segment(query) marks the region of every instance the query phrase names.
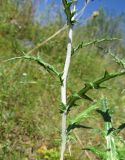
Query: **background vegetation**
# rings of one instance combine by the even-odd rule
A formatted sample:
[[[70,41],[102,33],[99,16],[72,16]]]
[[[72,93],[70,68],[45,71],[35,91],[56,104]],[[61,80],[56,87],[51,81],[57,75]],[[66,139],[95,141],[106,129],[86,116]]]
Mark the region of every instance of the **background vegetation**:
[[[44,25],[38,22],[35,17],[35,4],[30,0],[20,2],[17,0],[0,0],[0,85],[1,83],[0,92],[0,160],[35,160],[43,158],[45,159],[54,160],[58,159],[59,153],[58,153],[60,141],[60,116],[59,112],[60,98],[59,81],[54,76],[49,74],[34,62],[21,60],[9,61],[8,62],[4,61],[12,57],[19,56],[28,51],[39,43],[45,40],[61,28],[64,24],[63,19],[57,9],[54,23],[51,20],[45,23],[44,14],[41,15],[41,19],[43,18]],[[77,54],[73,56],[70,71],[68,86],[68,95],[80,89],[84,82],[93,80],[100,75],[100,77],[105,70],[112,71],[119,70],[119,65],[115,63],[112,57],[108,53],[109,49],[120,58],[124,58],[125,49],[123,41],[115,41],[111,42],[105,42],[87,47],[80,50]],[[104,10],[100,8],[98,16],[91,15],[88,19],[85,25],[79,25],[75,28],[74,41],[74,47],[81,41],[88,42],[96,39],[116,37],[122,39],[123,37],[123,31],[121,30],[121,26],[123,15],[117,16],[118,17],[107,16]],[[114,114],[112,115],[114,128],[124,122],[125,106],[124,107],[125,98],[125,94],[124,90],[125,86],[125,79],[124,76],[114,80],[112,80],[104,85],[109,89],[97,91],[91,91],[90,94],[96,100],[105,95],[109,101],[109,106]],[[105,141],[100,132],[97,135],[97,130],[92,131],[85,129],[80,129],[78,132],[76,128],[75,133],[71,138],[73,140],[69,142],[67,153],[67,159],[79,160],[82,159],[98,159],[95,155],[88,151],[83,150],[84,147],[93,145],[102,148]],[[32,55],[40,54],[43,59],[57,67],[60,71],[62,70],[66,52],[67,32],[63,31],[53,39],[32,53]],[[88,119],[84,121],[84,125],[88,125],[94,128],[102,128],[103,124],[103,121],[97,112],[90,116],[94,117],[92,122]],[[118,141],[117,146],[121,159],[125,159],[125,150],[123,147],[124,144]],[[74,115],[87,107],[88,101],[80,102],[79,101],[80,107],[73,110]],[[123,131],[119,134],[125,139],[125,134]],[[45,13],[49,16],[48,12]]]

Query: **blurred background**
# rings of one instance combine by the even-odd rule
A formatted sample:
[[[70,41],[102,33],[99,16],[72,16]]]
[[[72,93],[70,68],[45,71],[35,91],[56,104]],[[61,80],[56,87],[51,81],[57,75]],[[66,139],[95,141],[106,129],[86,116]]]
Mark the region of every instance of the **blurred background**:
[[[60,100],[60,84],[57,78],[47,72],[34,62],[22,60],[4,61],[13,57],[21,56],[26,53],[39,44],[43,42],[59,30],[65,25],[66,20],[61,2],[58,0],[0,0],[0,160],[37,160],[41,159],[54,160],[59,159],[60,133],[61,116],[59,112]],[[91,81],[103,75],[104,71],[114,72],[120,69],[119,65],[115,63],[112,56],[108,54],[109,50],[115,55],[124,60],[125,54],[125,1],[101,0],[92,0],[86,9],[83,16],[79,19],[75,28],[74,27],[73,44],[74,48],[82,41],[85,43],[98,39],[115,37],[122,40],[116,41],[110,41],[97,44],[81,49],[72,58],[67,88],[68,87],[67,95],[69,96],[76,91],[83,87],[86,81]],[[125,108],[125,77],[123,76],[105,83],[107,89],[98,91],[96,90],[90,92],[91,97],[96,100],[103,96],[107,97],[110,107],[113,113],[113,121],[114,127],[124,122]],[[64,65],[67,41],[67,31],[66,29],[46,43],[34,51],[31,55],[35,55],[39,54],[46,62],[51,64],[60,71],[62,71]],[[68,145],[66,156],[66,160],[89,160],[87,159],[97,160],[97,157],[90,153],[83,151],[83,150],[74,134],[72,140]],[[77,135],[84,146],[91,145],[96,145],[101,146],[105,139],[98,133],[85,129],[81,129],[76,131]],[[101,118],[96,112],[92,117],[83,122],[83,124],[102,129],[103,123]],[[83,110],[88,107],[89,102],[85,100],[79,102],[79,106],[72,111],[71,118]],[[121,159],[125,159],[125,150],[122,143],[118,143],[118,148],[122,148],[120,153]],[[78,1],[77,10],[81,9],[84,5],[85,1]],[[121,135],[125,139],[125,134],[122,130]]]

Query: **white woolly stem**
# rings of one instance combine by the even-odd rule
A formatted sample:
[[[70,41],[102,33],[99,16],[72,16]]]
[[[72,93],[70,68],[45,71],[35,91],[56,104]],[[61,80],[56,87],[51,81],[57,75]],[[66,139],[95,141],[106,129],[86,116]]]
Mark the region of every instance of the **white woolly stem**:
[[[64,69],[64,73],[62,77],[63,82],[61,88],[61,100],[64,105],[66,105],[66,85],[68,73],[70,62],[71,58],[72,44],[72,35],[73,31],[72,27],[73,26],[69,27],[68,38],[67,53],[65,64]],[[61,155],[60,160],[63,160],[64,158],[64,154],[66,147],[66,140],[67,142],[66,138],[67,140],[66,126],[67,128],[66,124],[67,110],[65,110],[62,114],[62,132],[61,136],[62,140],[61,147]]]
[[[66,92],[66,86],[68,73],[71,59],[72,50],[72,46],[73,30],[73,25],[69,25],[68,34],[68,39],[67,50],[65,63],[64,68],[62,79],[63,82],[61,86],[61,100],[62,104],[66,106],[67,103],[66,102],[67,97]],[[66,124],[67,116],[67,108],[65,108],[64,112],[62,114],[62,121],[61,128],[62,126],[61,141],[62,139],[61,146],[61,153],[60,160],[64,160],[64,154],[66,149],[67,137],[67,122]],[[73,7],[72,11],[75,12],[76,10],[76,2],[73,3]],[[71,19],[74,20],[74,17]]]

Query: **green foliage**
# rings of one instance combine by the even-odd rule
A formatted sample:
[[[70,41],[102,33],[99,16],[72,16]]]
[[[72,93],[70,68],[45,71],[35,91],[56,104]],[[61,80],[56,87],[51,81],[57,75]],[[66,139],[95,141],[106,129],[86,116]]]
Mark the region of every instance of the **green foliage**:
[[[78,94],[75,94],[69,97],[67,105],[68,107],[68,111],[74,106],[76,101],[82,98],[92,101],[92,99],[88,96],[86,94],[89,90],[94,89],[101,89],[106,87],[99,86],[104,82],[107,81],[118,76],[121,76],[125,74],[125,71],[121,71],[116,73],[109,73],[106,71],[105,70],[104,76],[95,80],[94,81],[89,83],[85,83],[85,87],[81,89],[81,90],[76,93]]]
[[[101,116],[103,116],[104,121],[105,131],[105,135],[107,146],[107,156],[106,156],[107,158],[105,159],[110,160],[117,160],[119,159],[118,156],[116,148],[115,139],[113,135],[110,133],[109,135],[109,131],[110,131],[112,127],[112,123],[111,116],[109,112],[107,101],[106,99],[102,99],[102,109],[103,107],[102,111],[104,114]],[[110,117],[108,118],[104,118],[104,117],[103,115],[105,114],[106,115],[105,117]]]
[[[22,57],[22,58],[35,61],[49,72],[51,71],[52,72],[60,78],[61,77],[61,73],[58,72],[53,66],[49,64],[44,62],[39,55],[37,57],[33,56],[26,55]]]
[[[77,46],[78,46],[79,43],[80,45],[83,40],[85,42],[83,43],[94,41],[100,39],[104,39],[102,38],[109,39],[115,37],[119,39],[121,39],[123,35],[120,33],[122,33],[120,29],[119,29],[123,22],[123,16],[122,14],[118,16],[107,16],[106,12],[102,8],[98,10],[97,11],[98,15],[95,17],[93,16],[94,12],[93,13],[91,16],[92,17],[88,19],[84,28],[82,26],[81,29],[82,30],[76,29],[75,35],[74,35],[76,38],[75,42],[78,42],[74,44]],[[109,43],[111,42],[96,43],[94,46],[98,47],[96,51],[102,55],[104,55],[108,53],[109,49],[110,49],[116,53],[116,49],[120,55],[120,52],[122,52],[122,48],[124,50],[121,42],[119,41],[112,41],[114,42]]]
[[[44,26],[39,25],[34,19],[30,0],[21,4],[21,0],[17,6],[14,0],[9,0],[7,1],[2,1],[0,8],[0,65],[0,82],[1,86],[0,99],[0,159],[11,160],[17,159],[21,160],[36,159],[41,159],[41,155],[37,155],[36,151],[43,141],[47,142],[51,149],[47,151],[46,155],[51,159],[58,159],[58,151],[60,139],[59,136],[59,124],[60,119],[58,114],[60,101],[59,90],[60,85],[54,77],[46,73],[46,70],[55,75],[61,80],[61,72],[65,56],[64,54],[66,50],[66,32],[64,31],[50,42],[50,41],[33,52],[32,55],[25,56],[19,60],[7,62],[3,61],[8,58],[22,56],[22,52],[26,53],[39,43],[44,41],[58,30],[60,26],[56,23],[47,24]],[[72,59],[68,85],[67,86],[69,91],[68,104],[73,104],[73,108],[72,112],[69,112],[70,119],[72,118],[71,124],[69,123],[67,130],[73,131],[73,128],[77,130],[81,140],[84,144],[88,144],[88,140],[94,146],[99,142],[104,143],[103,135],[97,139],[100,133],[95,135],[93,126],[99,127],[103,123],[96,114],[91,122],[92,113],[96,108],[96,107],[89,105],[90,101],[76,101],[82,99],[94,100],[99,98],[103,94],[110,99],[112,108],[116,111],[112,127],[108,130],[109,136],[113,135],[115,140],[115,144],[117,147],[117,152],[120,159],[125,159],[124,153],[125,153],[123,139],[118,138],[120,134],[122,138],[124,127],[124,92],[122,92],[124,88],[124,76],[114,81],[110,81],[106,84],[107,88],[111,86],[111,89],[101,90],[101,88],[105,88],[101,84],[106,81],[113,78],[124,74],[124,59],[119,59],[124,51],[121,41],[115,41],[107,42],[110,36],[121,38],[121,33],[118,29],[118,22],[115,26],[116,20],[112,18],[112,23],[109,23],[109,17],[105,16],[102,16],[103,20],[101,20],[101,16],[91,20],[83,27],[79,27],[75,29],[74,42],[74,49],[80,53]],[[113,58],[122,68],[122,72],[120,71],[114,74],[114,70],[118,70],[118,66],[112,61],[110,55],[101,56],[99,47],[107,48],[112,45],[114,50],[121,55],[115,56],[113,53]],[[72,149],[72,159],[69,155],[66,155],[66,159],[76,160],[81,150],[78,143],[77,144],[71,143]],[[105,157],[107,152],[105,148],[99,147],[88,147],[88,150],[90,150],[102,159],[105,152]],[[61,113],[66,109],[70,110],[72,108],[62,105],[61,106]],[[87,159],[85,155],[81,154],[82,155],[78,160],[83,159]],[[95,78],[102,74],[105,70],[110,72],[105,72],[101,78]],[[40,57],[35,56],[39,52]],[[111,114],[107,110],[106,115]],[[72,17],[70,12],[70,22]],[[115,29],[111,29],[113,24]],[[36,61],[36,63],[29,62],[31,61]],[[83,128],[78,131],[77,128]],[[85,125],[81,125],[82,121]],[[41,57],[44,57],[44,62]],[[28,63],[25,59],[29,60]],[[89,79],[89,82],[85,82]],[[88,108],[84,106],[90,106]]]
[[[99,157],[101,160],[105,160],[105,152],[104,151],[99,149],[96,147],[88,147],[83,149],[86,150],[90,151],[96,155],[98,159]]]
[[[90,45],[91,45],[95,44],[93,45],[97,44],[107,41],[121,40],[117,38],[108,38],[110,39],[106,38],[104,39],[99,40],[99,38],[97,41],[97,39],[91,42],[86,43],[82,42],[75,48],[73,48],[72,53],[73,56],[78,50],[84,48],[82,47],[86,47]]]
[[[86,118],[90,117],[92,116],[90,116],[92,111],[96,110],[98,108],[97,104],[93,104],[92,106],[88,107],[88,108],[77,115],[75,115],[77,116],[73,118],[70,123],[67,129],[67,133],[69,133],[72,129],[79,128],[86,128],[91,129],[91,127],[87,127],[79,124],[84,121]]]
[[[67,0],[62,0],[64,6],[64,10],[66,14],[67,18],[67,23],[72,26],[75,22],[75,20],[73,18],[76,12],[76,11],[71,12],[71,5],[74,5],[72,4],[77,2],[77,0],[72,0],[68,2]]]
[[[113,57],[115,62],[121,66],[123,68],[125,68],[125,60],[123,59],[118,59],[120,58],[114,55],[115,54],[110,53],[112,57]]]

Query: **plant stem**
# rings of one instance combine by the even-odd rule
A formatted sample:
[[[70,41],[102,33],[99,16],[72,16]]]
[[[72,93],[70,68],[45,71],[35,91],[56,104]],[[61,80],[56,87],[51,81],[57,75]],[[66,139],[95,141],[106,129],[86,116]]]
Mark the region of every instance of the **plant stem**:
[[[73,30],[72,26],[69,26],[68,37],[68,41],[67,50],[66,59],[64,67],[64,70],[62,78],[63,82],[61,86],[61,101],[66,107],[66,85],[68,73],[69,68],[70,64],[72,49],[72,36]],[[67,126],[66,125],[67,109],[65,109],[65,110],[62,114],[62,126],[61,141],[62,139],[61,146],[61,153],[60,160],[63,160],[64,158],[64,154],[66,147],[66,143],[67,135],[66,130]]]
[[[64,8],[65,8],[65,12],[67,17],[68,29],[68,39],[67,50],[65,63],[62,77],[61,92],[61,101],[64,106],[66,106],[65,109],[62,114],[62,124],[61,128],[62,126],[61,141],[61,151],[60,160],[64,160],[64,154],[66,149],[67,135],[67,122],[66,124],[67,116],[67,111],[68,109],[66,99],[67,101],[66,88],[67,79],[70,63],[72,51],[72,44],[73,32],[74,18],[74,14],[72,17],[72,13],[75,13],[76,11],[76,1],[72,2],[74,1],[71,2],[73,7],[71,11],[69,3],[67,0],[62,0]]]
[[[108,132],[112,127],[112,122],[110,121],[111,122],[105,121],[104,120],[105,135],[106,142],[107,146],[107,160],[118,160],[118,155],[117,154],[115,140],[113,134],[110,133],[109,135]],[[102,103],[103,111],[105,111],[106,112],[109,108],[107,103],[107,99],[105,98],[102,99]]]

